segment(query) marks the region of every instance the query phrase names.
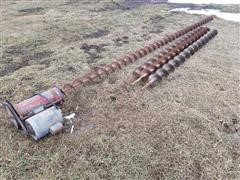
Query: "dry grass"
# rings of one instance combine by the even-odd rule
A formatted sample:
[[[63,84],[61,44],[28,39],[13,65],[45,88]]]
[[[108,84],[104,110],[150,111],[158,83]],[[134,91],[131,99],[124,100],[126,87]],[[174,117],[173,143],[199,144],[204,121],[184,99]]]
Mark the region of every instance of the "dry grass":
[[[133,87],[126,83],[133,69],[154,54],[111,75],[104,80],[83,89],[77,93],[68,95],[65,105],[64,113],[76,112],[77,116],[74,120],[75,130],[73,134],[66,132],[57,136],[45,138],[38,142],[24,137],[5,121],[4,111],[0,110],[0,179],[6,179],[107,179],[240,179],[240,161],[238,128],[240,123],[239,114],[239,24],[219,19],[215,19],[208,27],[219,29],[219,34],[214,39],[182,65],[171,75],[152,89],[141,91],[140,85]],[[13,1],[4,2],[3,18],[1,31],[3,42],[1,49],[3,57],[0,61],[0,100],[9,99],[16,102],[29,96],[38,91],[45,90],[54,82],[58,84],[83,74],[91,68],[110,62],[115,58],[155,40],[166,33],[174,31],[201,19],[201,16],[167,12],[166,5],[146,5],[127,10],[119,4],[107,2],[73,1],[40,1],[36,3]]]

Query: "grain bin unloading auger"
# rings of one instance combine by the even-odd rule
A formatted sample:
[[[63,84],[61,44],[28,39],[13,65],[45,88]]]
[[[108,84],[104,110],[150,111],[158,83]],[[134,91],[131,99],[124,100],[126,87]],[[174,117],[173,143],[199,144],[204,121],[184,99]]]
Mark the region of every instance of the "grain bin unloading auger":
[[[133,72],[135,83],[141,80],[147,81],[146,87],[165,76],[181,64],[205,44],[217,34],[216,30],[209,31],[209,28],[200,26],[213,20],[213,16],[210,16],[198,22],[172,34],[166,35],[157,41],[116,60],[109,64],[101,67],[88,73],[82,77],[74,80],[70,83],[64,84],[62,88],[55,86],[44,92],[35,94],[35,95],[19,103],[13,104],[6,100],[3,104],[8,114],[8,118],[17,129],[22,131],[25,135],[29,134],[36,140],[40,139],[50,133],[54,135],[61,131],[63,128],[63,118],[61,108],[63,107],[64,97],[68,92],[84,86],[98,78],[102,78],[106,75],[131,63],[176,39],[177,39],[175,43],[164,50],[162,52],[139,67]]]

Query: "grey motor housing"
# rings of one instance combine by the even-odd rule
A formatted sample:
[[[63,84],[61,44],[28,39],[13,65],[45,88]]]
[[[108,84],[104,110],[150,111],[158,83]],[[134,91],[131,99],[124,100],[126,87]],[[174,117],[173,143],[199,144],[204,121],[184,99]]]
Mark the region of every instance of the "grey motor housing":
[[[27,119],[26,120],[25,122],[27,129],[32,137],[36,140],[38,140],[50,133],[54,135],[55,134],[63,129],[63,119],[61,109],[55,106],[53,106],[49,108]]]

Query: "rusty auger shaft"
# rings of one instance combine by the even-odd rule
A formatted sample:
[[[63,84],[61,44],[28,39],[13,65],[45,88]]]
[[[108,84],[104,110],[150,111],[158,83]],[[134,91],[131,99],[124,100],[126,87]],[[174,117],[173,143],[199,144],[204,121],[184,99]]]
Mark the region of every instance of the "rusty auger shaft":
[[[209,17],[203,19],[198,22],[172,34],[166,35],[159,40],[142,48],[137,50],[134,52],[130,53],[123,57],[114,61],[111,63],[104,66],[100,67],[95,70],[93,70],[82,77],[74,80],[70,83],[68,83],[64,84],[62,90],[65,92],[70,91],[86,84],[93,81],[94,79],[98,78],[102,78],[103,76],[108,74],[118,69],[121,69],[123,65],[127,65],[150,53],[164,45],[189,32],[212,20],[213,20],[213,16],[209,16]]]
[[[73,82],[65,84],[62,89],[54,85],[51,89],[36,94],[18,103],[11,103],[10,101],[6,100],[2,103],[7,113],[7,118],[16,128],[20,130],[26,135],[31,135],[36,140],[38,140],[50,133],[54,135],[60,132],[64,129],[64,119],[61,108],[62,108],[65,98],[65,92],[67,92],[95,80],[95,78],[101,78],[109,73],[121,68],[122,66],[133,62],[177,38],[179,38],[175,43],[160,54],[141,67],[139,72],[135,72],[138,78],[147,73],[148,81],[145,87],[160,79],[165,76],[186,60],[184,59],[187,58],[202,46],[218,32],[216,30],[212,31],[199,40],[198,39],[209,30],[207,27],[199,27],[213,19],[213,15],[172,34],[165,36],[156,42],[127,55],[120,59],[116,60],[109,64],[92,71],[81,78],[75,79]],[[183,36],[183,39],[178,37]]]
[[[167,63],[153,73],[149,76],[146,84],[143,88],[143,89],[151,85],[155,82],[162,80],[162,78],[167,76],[172,72],[174,71],[176,67],[180,66],[181,64],[185,62],[186,58],[189,58],[189,56],[194,54],[196,52],[209,41],[218,34],[217,30],[211,30],[208,32],[203,36],[188,47],[178,55],[176,56]]]
[[[135,80],[132,84],[134,84],[147,77],[157,69],[168,62],[171,59],[177,55],[182,51],[189,46],[194,42],[200,38],[202,36],[209,31],[209,28],[205,27],[200,27],[189,33],[187,35],[178,41],[177,41],[172,45],[161,52],[153,58],[150,59],[145,63],[137,68],[133,71],[133,76]]]

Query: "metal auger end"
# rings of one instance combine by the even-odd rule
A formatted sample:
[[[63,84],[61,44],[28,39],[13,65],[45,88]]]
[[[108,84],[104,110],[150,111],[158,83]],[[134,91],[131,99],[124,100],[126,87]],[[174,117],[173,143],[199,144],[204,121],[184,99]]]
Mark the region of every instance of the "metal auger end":
[[[145,73],[144,75],[143,75],[137,79],[135,81],[130,84],[133,85],[134,85],[141,81],[144,77],[146,77]]]
[[[157,81],[157,79],[152,79],[146,83],[141,89],[143,90],[151,86],[153,83]]]

